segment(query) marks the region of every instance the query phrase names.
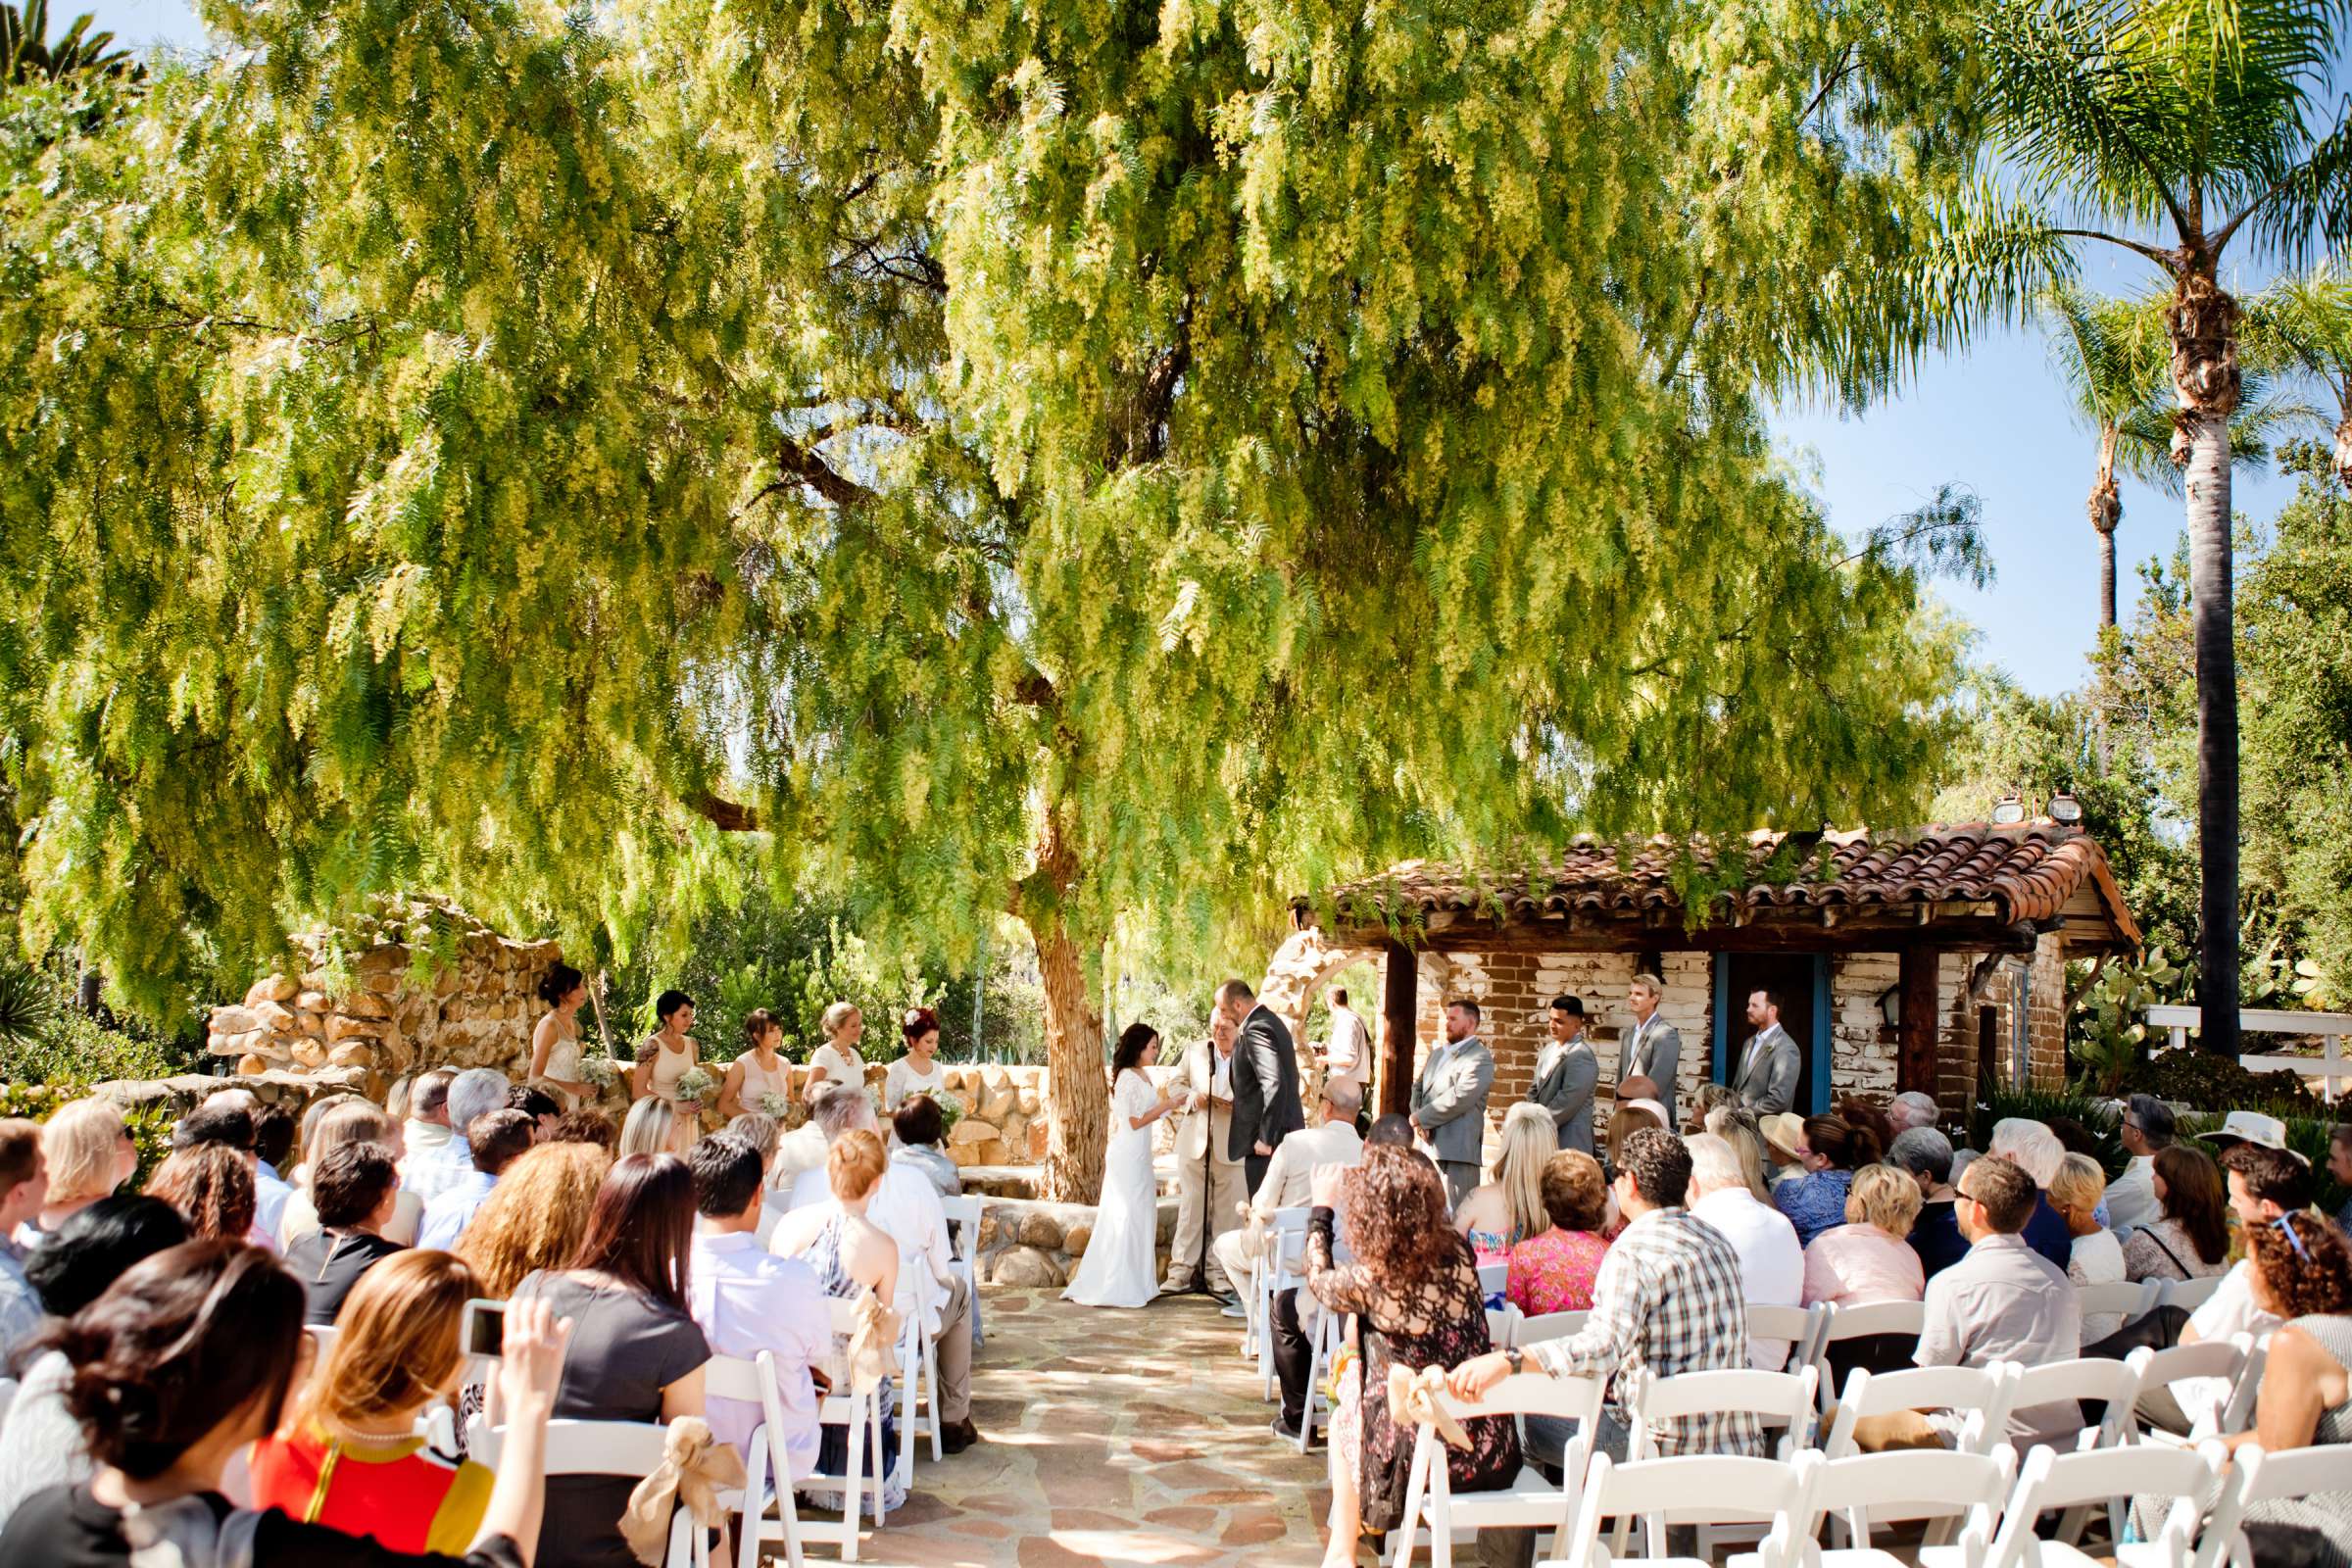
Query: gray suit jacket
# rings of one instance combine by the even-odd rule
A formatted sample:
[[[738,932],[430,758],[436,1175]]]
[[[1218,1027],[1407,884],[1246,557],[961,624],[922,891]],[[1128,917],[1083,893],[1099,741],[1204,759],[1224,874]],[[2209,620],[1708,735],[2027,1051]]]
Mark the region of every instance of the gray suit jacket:
[[[1675,1121],[1677,1077],[1682,1041],[1678,1030],[1653,1012],[1647,1032],[1636,1047],[1635,1031],[1628,1029],[1625,1039],[1625,1056],[1621,1062],[1620,1083],[1631,1076],[1648,1076],[1658,1084],[1661,1101],[1669,1115],[1670,1130],[1679,1131],[1679,1122]]]
[[[1759,1116],[1790,1110],[1802,1064],[1799,1047],[1777,1022],[1742,1046],[1730,1085]]]
[[[1591,1154],[1593,1151],[1592,1104],[1597,1081],[1597,1062],[1590,1042],[1581,1038],[1562,1049],[1548,1072],[1539,1075],[1526,1098],[1550,1113],[1555,1125],[1558,1149]]]
[[[1413,1087],[1410,1102],[1411,1116],[1427,1133],[1440,1162],[1479,1164],[1483,1159],[1486,1106],[1495,1068],[1488,1048],[1474,1036],[1455,1045],[1433,1050]],[[1449,1052],[1443,1063],[1438,1059],[1441,1049]]]

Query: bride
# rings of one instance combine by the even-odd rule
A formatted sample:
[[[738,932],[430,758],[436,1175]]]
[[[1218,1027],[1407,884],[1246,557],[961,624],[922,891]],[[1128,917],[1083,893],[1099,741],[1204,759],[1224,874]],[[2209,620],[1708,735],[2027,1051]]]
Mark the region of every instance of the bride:
[[[1086,1306],[1142,1307],[1157,1295],[1156,1239],[1156,1182],[1153,1168],[1152,1124],[1184,1103],[1154,1089],[1145,1070],[1157,1058],[1158,1037],[1149,1026],[1136,1022],[1123,1031],[1112,1056],[1111,1127],[1101,1198],[1092,1238],[1063,1298]]]

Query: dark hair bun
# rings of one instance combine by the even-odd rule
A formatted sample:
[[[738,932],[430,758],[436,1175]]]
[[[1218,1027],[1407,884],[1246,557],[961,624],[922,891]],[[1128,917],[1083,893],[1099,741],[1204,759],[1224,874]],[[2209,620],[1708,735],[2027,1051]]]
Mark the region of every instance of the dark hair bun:
[[[557,1004],[583,982],[584,977],[581,970],[560,961],[553,965],[541,979],[536,989],[539,999],[551,1005]]]

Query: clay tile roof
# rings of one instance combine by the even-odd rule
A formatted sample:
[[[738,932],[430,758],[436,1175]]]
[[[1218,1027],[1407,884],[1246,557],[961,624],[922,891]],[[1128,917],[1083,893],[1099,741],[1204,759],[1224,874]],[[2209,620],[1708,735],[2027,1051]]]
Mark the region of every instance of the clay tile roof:
[[[1713,874],[1726,848],[1741,858],[1740,880],[1720,900],[1726,908],[1755,912],[1778,907],[1876,907],[1960,902],[1995,905],[2005,923],[2055,919],[2088,883],[2106,922],[2109,945],[2136,948],[2141,937],[2118,891],[2104,851],[2081,829],[2040,821],[2013,825],[1941,824],[1906,832],[1825,832],[1809,856],[1802,841],[1784,857],[1784,833],[1756,833],[1735,848],[1698,841],[1690,848],[1694,860]],[[1438,862],[1412,860],[1329,890],[1324,896],[1349,924],[1387,914],[1409,918],[1446,911],[1472,911],[1516,922],[1579,909],[1604,915],[1682,907],[1674,878],[1683,846],[1662,837],[1638,845],[1622,861],[1616,845],[1579,839],[1547,871],[1481,875]],[[1303,913],[1319,902],[1301,898],[1294,906]]]

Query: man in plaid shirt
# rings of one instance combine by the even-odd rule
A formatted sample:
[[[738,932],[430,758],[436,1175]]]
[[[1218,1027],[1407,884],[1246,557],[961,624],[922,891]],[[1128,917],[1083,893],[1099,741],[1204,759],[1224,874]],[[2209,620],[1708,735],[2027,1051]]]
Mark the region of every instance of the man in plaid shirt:
[[[1456,1397],[1476,1398],[1506,1375],[1532,1364],[1555,1376],[1599,1376],[1611,1379],[1610,1403],[1603,1417],[1598,1448],[1622,1460],[1633,1410],[1648,1379],[1748,1366],[1745,1304],[1738,1257],[1730,1242],[1684,1206],[1691,1172],[1690,1156],[1680,1138],[1662,1130],[1644,1129],[1628,1137],[1613,1193],[1629,1223],[1610,1249],[1598,1274],[1591,1315],[1579,1335],[1472,1358],[1456,1368],[1447,1381]],[[1752,1412],[1714,1411],[1664,1421],[1650,1436],[1658,1455],[1716,1453],[1761,1455],[1769,1452],[1761,1423]]]

